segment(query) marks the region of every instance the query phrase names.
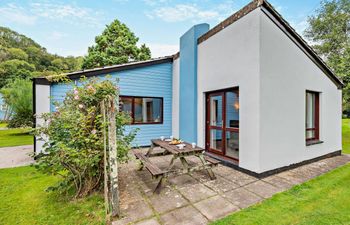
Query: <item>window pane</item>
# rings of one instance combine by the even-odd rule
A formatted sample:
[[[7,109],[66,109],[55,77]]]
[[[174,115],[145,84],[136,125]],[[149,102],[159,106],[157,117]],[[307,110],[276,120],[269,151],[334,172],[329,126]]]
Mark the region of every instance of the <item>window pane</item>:
[[[230,157],[238,159],[239,157],[239,133],[237,132],[233,132],[229,131],[227,132],[226,133],[226,155]]]
[[[132,98],[124,97],[120,97],[120,107],[121,111],[125,112],[131,115],[132,111]]]
[[[315,128],[315,117],[314,119],[315,113],[315,93],[306,93],[306,128]]]
[[[210,124],[212,126],[222,127],[223,123],[222,114],[222,107],[223,109],[222,101],[222,97],[221,95],[219,96],[214,96],[210,97],[210,113],[211,117]]]
[[[162,99],[156,98],[135,98],[134,101],[135,101],[134,110],[134,122],[137,123],[146,123],[161,122],[162,120],[162,111],[161,113],[162,107]]]
[[[217,150],[222,151],[222,130],[218,130],[212,129],[210,132],[210,148]]]
[[[307,130],[306,133],[306,139],[314,139],[315,137],[315,130]]]
[[[239,128],[239,97],[237,92],[235,92],[229,91],[231,92],[226,92],[226,127],[229,128]]]

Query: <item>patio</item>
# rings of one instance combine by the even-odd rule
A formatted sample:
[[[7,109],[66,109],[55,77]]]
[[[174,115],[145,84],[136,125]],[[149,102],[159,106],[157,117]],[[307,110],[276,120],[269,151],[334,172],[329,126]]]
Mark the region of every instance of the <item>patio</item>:
[[[212,169],[218,179],[211,181],[206,171],[195,172],[191,175],[184,175],[176,177],[170,177],[168,181],[164,186],[159,195],[153,194],[153,191],[157,184],[157,180],[152,180],[151,176],[147,170],[138,171],[138,163],[135,159],[126,164],[122,165],[119,171],[119,177],[122,219],[113,222],[114,225],[125,224],[141,224],[145,225],[160,224],[206,224],[210,222],[226,216],[241,209],[248,207],[264,200],[279,192],[285,191],[293,186],[304,182],[347,163],[350,162],[350,156],[346,155],[342,155],[306,165],[287,171],[262,179],[258,179],[231,168],[220,165]],[[152,158],[152,162],[156,163],[160,167],[166,168],[170,162],[170,156]],[[189,163],[198,163],[196,157],[189,159]],[[180,168],[182,164],[178,161],[174,166]],[[141,150],[145,152],[146,148]]]

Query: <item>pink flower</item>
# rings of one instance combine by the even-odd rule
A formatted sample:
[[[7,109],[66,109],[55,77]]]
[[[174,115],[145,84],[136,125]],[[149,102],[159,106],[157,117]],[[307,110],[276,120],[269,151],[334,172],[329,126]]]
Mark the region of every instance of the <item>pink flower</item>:
[[[74,98],[75,100],[79,100],[79,96],[77,95],[75,95]]]
[[[84,108],[84,105],[83,104],[79,104],[78,106],[80,109]]]
[[[74,89],[74,94],[77,95],[79,93],[77,89]]]
[[[93,134],[96,134],[97,130],[96,132],[96,129],[94,129],[90,132]]]

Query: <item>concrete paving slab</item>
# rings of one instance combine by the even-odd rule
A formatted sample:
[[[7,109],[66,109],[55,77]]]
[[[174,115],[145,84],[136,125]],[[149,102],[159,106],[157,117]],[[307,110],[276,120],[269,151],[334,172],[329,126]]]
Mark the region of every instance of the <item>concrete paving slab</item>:
[[[178,191],[187,198],[190,202],[194,203],[204,199],[208,198],[212,196],[217,195],[217,193],[213,191],[204,185],[200,183],[199,183],[192,185],[188,185],[180,187],[178,187]]]
[[[254,193],[259,196],[263,197],[264,198],[268,198],[275,194],[279,192],[279,189],[276,187],[263,181],[259,180],[259,181],[254,182],[245,186],[246,189]]]
[[[212,221],[219,219],[229,214],[239,210],[239,208],[220,196],[215,196],[208,199],[199,202],[193,205],[205,216],[205,217]]]
[[[213,190],[218,193],[223,193],[234,189],[239,187],[240,186],[236,184],[225,179],[221,177],[217,177],[217,179],[208,181],[204,183],[204,184]]]
[[[137,223],[134,224],[136,225],[160,225],[160,224],[157,220],[156,218],[151,218],[151,219],[143,221],[141,221]]]
[[[174,210],[174,209],[182,207],[189,204],[189,202],[183,198],[179,192],[175,190],[170,188],[165,188],[166,191],[158,195],[153,195],[149,197],[149,199],[154,209],[159,213],[163,213],[167,211]]]
[[[258,180],[258,179],[254,177],[243,173],[238,171],[234,171],[229,175],[225,176],[224,178],[231,182],[233,182],[240,186],[243,186]]]
[[[26,146],[22,146],[6,147],[0,148],[0,168],[9,168],[23,166],[29,165],[35,162],[33,158],[28,155],[34,153],[33,145],[24,145]]]
[[[127,205],[125,205],[121,204],[121,213],[123,217],[124,223],[127,223],[136,221],[147,218],[153,215],[153,211],[152,210],[147,203],[143,200],[141,201],[133,202]]]
[[[192,224],[199,225],[207,224],[208,220],[198,211],[192,206],[188,206],[181,208],[165,214],[161,216],[161,220],[164,225],[173,225],[177,224],[180,225],[188,225]]]
[[[261,201],[263,199],[262,198],[254,194],[242,187],[241,187],[225,193],[223,195],[224,199],[225,198],[233,204],[237,206],[242,209],[243,208],[245,208],[255,204]]]
[[[269,177],[262,179],[262,180],[273,185],[278,188],[279,188],[279,191],[283,191],[288,189],[292,187],[293,185],[294,184],[285,179],[281,177],[279,177],[275,175]]]
[[[188,185],[190,186],[199,182],[191,176],[187,174],[183,175],[174,177],[171,177],[168,179],[169,181],[172,185],[183,186],[188,186]]]

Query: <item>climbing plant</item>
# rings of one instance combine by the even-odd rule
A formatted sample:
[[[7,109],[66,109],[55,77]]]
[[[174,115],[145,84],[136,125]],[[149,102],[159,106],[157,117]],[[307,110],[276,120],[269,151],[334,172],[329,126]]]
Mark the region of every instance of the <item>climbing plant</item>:
[[[131,147],[131,143],[136,134],[136,129],[126,133],[125,127],[130,121],[130,116],[118,111],[119,90],[115,83],[108,79],[101,81],[97,79],[84,79],[79,82],[81,85],[73,87],[72,91],[68,92],[63,102],[54,104],[55,109],[54,112],[41,115],[40,118],[44,121],[42,126],[36,128],[35,133],[38,138],[44,142],[44,152],[38,156],[36,167],[45,173],[57,175],[62,177],[58,184],[50,189],[59,191],[61,193],[69,193],[73,192],[75,198],[84,197],[95,191],[102,191],[104,183],[105,159],[104,153],[105,145],[104,139],[108,142],[105,135],[106,129],[110,128],[110,121],[105,119],[101,110],[101,102],[105,102],[111,105],[111,100],[115,107],[106,106],[106,110],[115,110],[113,114],[106,114],[115,116],[115,130],[114,134],[116,143],[115,144],[117,155],[109,158],[117,158],[119,162],[128,161],[128,151]],[[110,165],[107,171],[111,172]]]

